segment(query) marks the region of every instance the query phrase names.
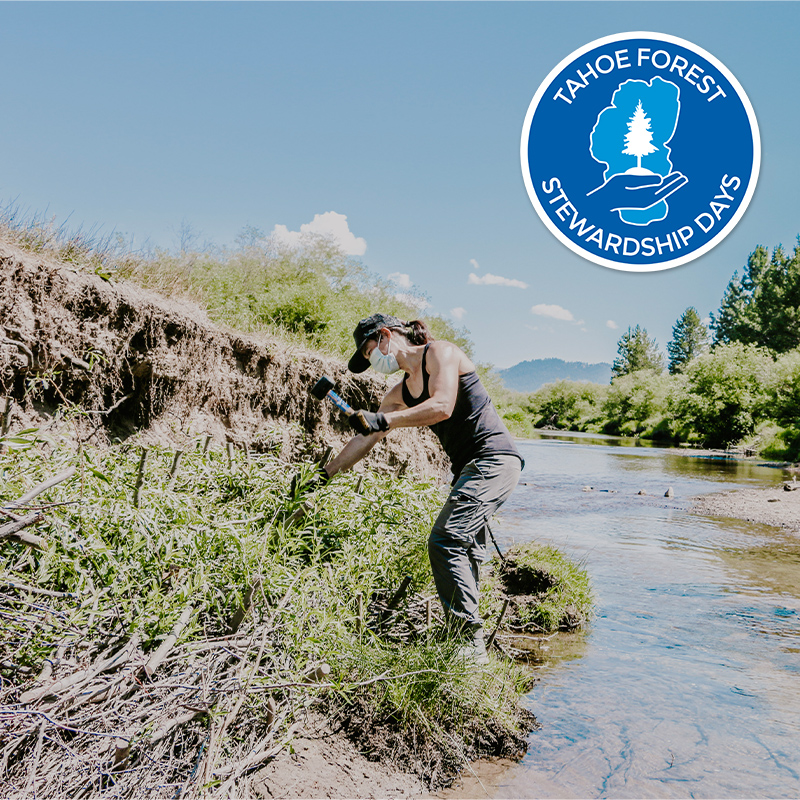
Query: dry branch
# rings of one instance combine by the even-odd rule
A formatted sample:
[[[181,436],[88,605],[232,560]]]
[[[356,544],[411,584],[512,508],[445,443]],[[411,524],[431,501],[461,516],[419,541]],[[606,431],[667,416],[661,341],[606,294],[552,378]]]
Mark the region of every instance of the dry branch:
[[[52,477],[40,484],[17,500],[4,504],[5,509],[11,510],[27,504],[33,499],[48,489],[65,481],[72,477],[77,472],[77,467],[73,466]]]
[[[229,775],[235,778],[239,776],[246,771],[258,765],[268,758],[273,757],[279,753],[288,745],[297,729],[301,726],[296,722],[289,730],[287,734],[280,743],[271,748],[263,747],[251,755],[239,762],[214,770],[214,774],[222,776]],[[223,790],[219,793],[224,795]],[[231,782],[229,780],[226,785]]]
[[[29,703],[34,702],[46,696],[57,695],[72,687],[84,685],[103,672],[121,666],[129,660],[139,645],[139,635],[134,635],[129,642],[108,658],[99,659],[89,668],[77,671],[48,685],[35,688],[23,693],[20,697],[20,703]]]
[[[187,624],[194,609],[193,604],[188,604],[184,608],[169,634],[152,656],[144,667],[145,673],[149,679],[153,675],[175,644],[183,629]]]
[[[34,355],[30,348],[23,343],[13,339],[4,336],[0,336],[0,343],[13,345],[17,347],[19,351],[27,357],[29,361],[29,366],[33,366],[35,362]]]
[[[28,585],[18,581],[9,576],[4,575],[0,575],[0,588],[10,588],[21,592],[25,592],[55,598],[73,598],[77,596],[75,593],[65,592],[59,592]]]
[[[208,709],[194,709],[177,717],[166,720],[152,735],[149,742],[153,745],[170,734],[174,729],[208,713]]]
[[[25,528],[38,522],[43,519],[43,515],[37,511],[23,518],[10,522],[5,525],[0,527],[0,541],[10,538],[22,543],[41,549],[45,546],[45,540],[42,538],[33,534],[25,533],[20,532]]]

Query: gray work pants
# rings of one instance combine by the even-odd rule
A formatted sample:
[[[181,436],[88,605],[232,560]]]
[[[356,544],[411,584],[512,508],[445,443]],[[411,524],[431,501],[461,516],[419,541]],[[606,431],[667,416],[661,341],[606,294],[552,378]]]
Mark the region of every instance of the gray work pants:
[[[510,495],[517,484],[521,470],[520,459],[512,455],[496,455],[471,461],[463,469],[452,488],[444,507],[438,516],[429,538],[428,550],[435,583],[448,623],[472,630],[483,625],[478,611],[478,588],[480,564],[486,559],[487,521]]]

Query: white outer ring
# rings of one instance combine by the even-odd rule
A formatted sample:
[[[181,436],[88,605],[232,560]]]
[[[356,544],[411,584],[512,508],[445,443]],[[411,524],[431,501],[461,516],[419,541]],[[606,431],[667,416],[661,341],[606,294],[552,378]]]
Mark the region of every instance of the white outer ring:
[[[553,235],[571,250],[585,259],[609,268],[632,272],[652,272],[676,267],[689,262],[708,252],[730,233],[745,212],[754,193],[760,169],[761,153],[760,133],[753,108],[745,91],[731,72],[714,56],[695,44],[679,37],[666,34],[639,31],[616,34],[597,39],[574,51],[553,68],[538,88],[527,110],[521,137],[520,154],[523,178],[528,195],[538,215]],[[636,265],[620,263],[602,257],[582,248],[563,233],[552,221],[541,204],[533,186],[527,158],[529,133],[534,114],[542,97],[562,69],[585,53],[599,46],[632,38],[649,38],[685,47],[713,64],[727,79],[736,91],[747,115],[753,139],[753,164],[750,179],[743,199],[734,215],[715,236],[695,251],[672,260],[650,265]]]

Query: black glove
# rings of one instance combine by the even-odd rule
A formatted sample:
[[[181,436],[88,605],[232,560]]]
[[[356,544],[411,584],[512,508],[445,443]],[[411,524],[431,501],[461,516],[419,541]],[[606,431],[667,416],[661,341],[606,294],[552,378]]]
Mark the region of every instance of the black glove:
[[[350,426],[358,433],[366,436],[376,432],[389,430],[389,424],[385,415],[381,412],[372,412],[365,410],[357,410],[348,418]]]
[[[324,466],[320,464],[308,480],[302,480],[300,472],[293,476],[290,486],[290,494],[295,497],[298,492],[304,493],[311,492],[326,484],[331,478]]]

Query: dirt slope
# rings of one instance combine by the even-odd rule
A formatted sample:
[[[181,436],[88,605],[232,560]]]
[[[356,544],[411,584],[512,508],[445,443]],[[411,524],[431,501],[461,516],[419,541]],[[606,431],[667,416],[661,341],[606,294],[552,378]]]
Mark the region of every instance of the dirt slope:
[[[0,396],[12,399],[6,424],[13,430],[23,425],[51,423],[55,414],[76,403],[85,413],[75,419],[80,435],[96,444],[123,440],[181,442],[204,433],[256,450],[278,449],[287,460],[321,454],[327,446],[339,447],[350,435],[346,422],[330,402],[320,403],[309,396],[308,390],[323,373],[333,379],[345,400],[355,407],[375,408],[386,389],[385,378],[371,374],[352,376],[341,362],[261,336],[244,335],[211,323],[202,309],[186,302],[168,299],[125,282],[112,282],[23,251],[0,239]],[[428,430],[397,430],[372,452],[368,462],[380,468],[410,469],[420,474],[443,474],[446,461]],[[0,415],[6,403],[0,398]]]

